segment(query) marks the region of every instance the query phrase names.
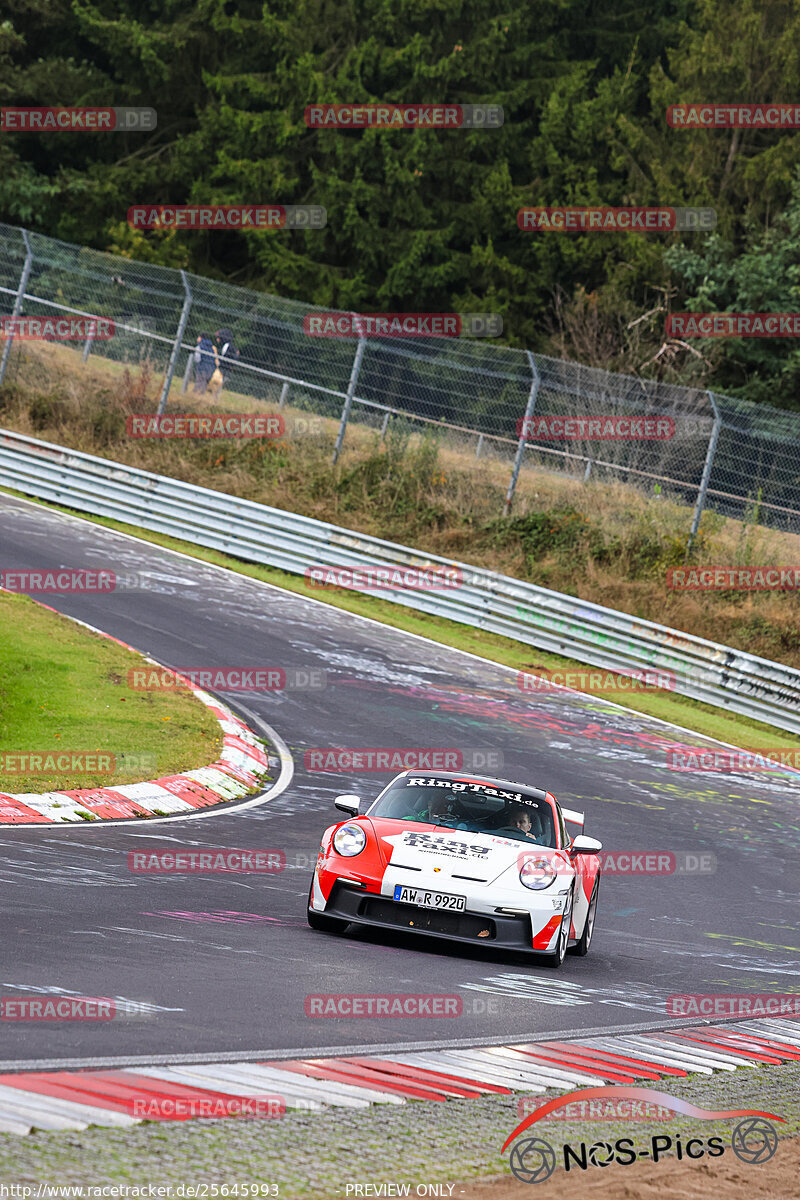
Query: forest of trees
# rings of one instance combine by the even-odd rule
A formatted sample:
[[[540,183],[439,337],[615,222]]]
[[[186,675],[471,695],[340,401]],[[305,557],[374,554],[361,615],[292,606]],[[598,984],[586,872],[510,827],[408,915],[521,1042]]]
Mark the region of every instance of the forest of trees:
[[[137,105],[158,110],[158,128],[150,133],[0,133],[0,220],[61,238],[327,307],[385,312],[494,311],[503,315],[507,343],[668,381],[698,383],[753,400],[800,410],[800,353],[792,339],[731,339],[665,344],[664,321],[667,310],[800,312],[800,131],[675,130],[664,119],[667,105],[699,101],[790,102],[800,97],[800,0],[630,0],[626,5],[597,0],[184,0],[4,0],[0,34],[1,105]],[[125,216],[133,203],[199,202],[324,204],[329,222],[323,231],[253,233],[131,230]],[[714,234],[524,233],[516,227],[521,205],[667,204],[713,206],[719,217]],[[309,103],[379,100],[502,104],[505,124],[495,131],[313,130],[303,122]]]

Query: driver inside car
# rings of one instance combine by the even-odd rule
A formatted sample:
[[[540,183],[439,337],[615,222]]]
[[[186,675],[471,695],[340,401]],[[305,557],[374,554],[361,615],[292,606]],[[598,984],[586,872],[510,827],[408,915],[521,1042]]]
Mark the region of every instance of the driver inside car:
[[[531,813],[527,808],[519,807],[511,812],[504,828],[518,835],[522,835],[527,839],[538,843],[543,833],[540,819],[537,813]],[[536,823],[534,827],[532,816],[536,816]],[[502,829],[497,831],[502,833]]]
[[[417,815],[417,819],[421,821],[427,821],[433,824],[448,826],[454,828],[467,828],[461,819],[463,814],[459,812],[457,803],[452,794],[445,790],[437,790],[428,803],[427,809]]]

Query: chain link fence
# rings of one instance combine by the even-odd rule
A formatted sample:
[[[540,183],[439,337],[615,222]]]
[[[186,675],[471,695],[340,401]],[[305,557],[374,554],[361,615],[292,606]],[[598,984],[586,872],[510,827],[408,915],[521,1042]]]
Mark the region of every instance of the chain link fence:
[[[640,379],[471,338],[323,338],[304,332],[304,317],[316,311],[311,306],[164,267],[88,249],[0,223],[0,312],[21,316],[73,315],[114,320],[115,337],[67,343],[86,360],[90,354],[135,367],[146,360],[161,381],[157,411],[189,411],[196,380],[195,350],[200,333],[228,332],[240,356],[225,366],[225,391],[272,410],[285,404],[338,421],[334,462],[352,424],[371,427],[384,436],[391,422],[429,431],[464,451],[508,463],[510,475],[505,510],[509,512],[520,471],[533,467],[582,479],[616,480],[693,506],[692,538],[706,505],[723,514],[789,530],[800,531],[800,416],[701,390]],[[670,434],[650,440],[541,435],[549,419],[566,418],[667,418]],[[24,343],[7,335],[2,341],[0,383],[25,368]]]

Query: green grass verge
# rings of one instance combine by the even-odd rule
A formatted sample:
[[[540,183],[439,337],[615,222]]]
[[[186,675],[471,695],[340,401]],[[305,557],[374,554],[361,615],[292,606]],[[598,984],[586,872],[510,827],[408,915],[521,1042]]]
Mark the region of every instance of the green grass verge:
[[[128,685],[128,670],[142,664],[140,656],[23,596],[0,592],[0,747],[4,756],[0,768],[0,791],[18,793],[110,786],[131,783],[206,765],[215,760],[223,745],[219,725],[205,706],[188,693],[133,691]],[[49,769],[30,771],[30,763],[9,758],[14,754],[61,755],[74,753],[103,755],[94,765],[99,769],[71,771]]]
[[[461,649],[521,671],[543,667],[553,671],[587,671],[586,665],[489,632],[477,630],[450,620],[413,611],[379,598],[341,589],[308,588],[304,578],[271,567],[244,562],[229,555],[106,518],[78,512],[79,516],[109,528],[131,534],[144,541],[185,553],[199,560],[219,565],[239,573],[324,602],[338,608],[371,618],[392,627],[421,635],[441,644]],[[637,712],[679,725],[707,736],[751,750],[767,748],[795,748],[798,740],[792,735],[762,723],[663,690],[634,692],[622,687],[617,691],[603,692],[603,699],[623,705]],[[37,501],[47,507],[70,513],[76,512],[64,506]],[[10,489],[0,489],[23,499],[30,498]]]

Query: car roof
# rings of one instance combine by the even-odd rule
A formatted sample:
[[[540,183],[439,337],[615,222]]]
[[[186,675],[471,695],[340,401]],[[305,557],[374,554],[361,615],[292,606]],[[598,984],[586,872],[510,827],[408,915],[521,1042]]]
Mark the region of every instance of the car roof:
[[[515,781],[464,772],[452,772],[433,770],[408,769],[398,777],[415,776],[428,776],[439,779],[446,779],[477,782],[493,787],[517,789],[536,799],[542,800],[547,799],[555,801],[555,796],[548,791]]]

